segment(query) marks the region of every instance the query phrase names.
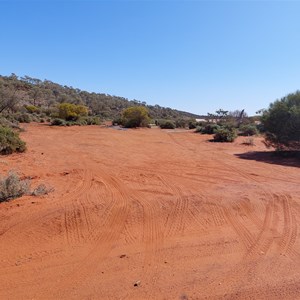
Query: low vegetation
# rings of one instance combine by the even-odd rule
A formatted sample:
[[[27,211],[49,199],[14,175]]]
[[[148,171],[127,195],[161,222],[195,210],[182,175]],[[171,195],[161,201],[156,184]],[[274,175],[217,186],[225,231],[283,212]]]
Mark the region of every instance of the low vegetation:
[[[237,135],[236,129],[234,128],[223,128],[225,127],[217,129],[213,137],[213,141],[216,142],[232,142],[236,139]]]
[[[130,107],[126,109],[122,112],[121,123],[124,127],[129,128],[144,127],[148,127],[149,123],[150,123],[150,119],[148,110],[144,107],[140,106],[133,106],[135,107]]]
[[[22,180],[17,174],[11,171],[10,171],[7,176],[1,177],[0,180],[0,202],[2,202],[17,198],[30,193],[30,181],[26,179]]]
[[[14,152],[23,152],[26,150],[26,146],[25,142],[20,139],[18,132],[8,127],[6,127],[0,126],[0,154],[4,155],[7,154],[11,154]]]
[[[48,194],[55,190],[51,187],[47,186],[46,184],[42,184],[38,185],[35,189],[31,190],[31,183],[30,179],[23,179],[18,176],[18,174],[10,170],[7,175],[0,178],[0,202],[3,202],[18,198],[24,195],[40,196]]]
[[[176,128],[176,124],[173,121],[169,120],[157,120],[156,124],[162,129],[174,129]]]
[[[278,150],[300,151],[300,91],[295,92],[297,93],[290,94],[285,97],[270,104],[269,108],[263,112],[262,119],[263,127],[265,131],[265,142],[268,147],[274,147]]]

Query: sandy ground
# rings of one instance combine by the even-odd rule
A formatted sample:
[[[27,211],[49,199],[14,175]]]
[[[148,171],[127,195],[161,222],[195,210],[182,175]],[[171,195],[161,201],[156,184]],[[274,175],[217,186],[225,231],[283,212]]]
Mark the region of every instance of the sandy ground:
[[[275,159],[267,153],[246,153],[250,151],[266,151],[260,139],[255,137],[255,147],[241,145],[245,138],[239,138],[234,144],[220,144],[207,142],[209,136],[199,135],[188,131],[180,132],[156,129],[122,130],[96,127],[81,127],[61,128],[34,124],[28,126],[22,137],[27,141],[28,150],[25,154],[0,157],[1,174],[12,168],[22,175],[31,177],[33,187],[43,182],[56,188],[51,194],[41,197],[26,196],[0,205],[0,299],[300,299],[300,165],[292,161]]]

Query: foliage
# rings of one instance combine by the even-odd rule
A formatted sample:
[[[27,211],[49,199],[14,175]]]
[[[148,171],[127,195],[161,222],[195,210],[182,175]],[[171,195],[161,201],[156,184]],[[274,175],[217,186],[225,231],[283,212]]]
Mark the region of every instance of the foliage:
[[[254,146],[255,144],[254,143],[254,139],[251,137],[249,137],[245,139],[242,144],[245,145],[250,146]]]
[[[175,124],[176,128],[183,128],[187,127],[188,121],[188,120],[181,118],[180,119],[176,119]]]
[[[257,135],[258,133],[257,127],[254,125],[248,124],[250,125],[241,125],[239,128],[239,135],[244,136],[250,136]]]
[[[19,134],[12,129],[7,127],[4,127],[0,126],[0,154],[10,154],[14,152],[23,152],[26,150],[26,146],[25,142],[20,139]]]
[[[220,127],[219,125],[215,124],[208,124],[203,127],[202,128],[201,133],[204,134],[212,134],[216,133],[216,132]]]
[[[60,119],[63,119],[69,121],[75,121],[80,117],[87,116],[88,114],[88,109],[86,106],[73,104],[71,103],[62,103],[58,105],[58,115]]]
[[[221,128],[218,129],[214,135],[213,140],[213,141],[218,142],[232,142],[236,139],[237,135],[236,130],[234,129],[230,129],[221,127]]]
[[[203,127],[202,126],[198,126],[195,128],[195,132],[198,133],[202,133]]]
[[[175,129],[176,127],[175,123],[173,121],[169,120],[165,120],[163,121],[159,124],[159,125],[161,129]]]
[[[56,118],[52,120],[51,123],[52,126],[66,126],[66,124],[65,120],[57,118]]]
[[[30,181],[25,179],[25,180],[20,179],[20,177],[15,173],[11,171],[10,171],[7,176],[0,178],[0,202],[2,202],[6,201],[20,197],[25,194],[28,194],[30,190]]]
[[[265,142],[267,146],[272,146],[279,150],[300,150],[300,91],[295,92],[297,93],[290,94],[285,97],[270,104],[269,109],[264,111],[262,117],[262,121],[264,128],[266,132],[265,137]]]
[[[18,113],[14,115],[14,117],[18,122],[23,123],[30,123],[32,120],[31,116],[29,114],[25,113]]]
[[[109,119],[113,119],[121,114],[123,110],[129,107],[136,106],[147,107],[149,114],[152,118],[162,118],[175,120],[181,118],[197,118],[197,115],[157,105],[148,105],[144,102],[136,100],[128,100],[127,98],[100,93],[92,93],[68,86],[63,86],[48,80],[43,81],[29,76],[19,77],[14,74],[10,76],[0,76],[0,113],[4,111],[9,113],[19,111],[26,106],[33,106],[38,108],[40,112],[44,112],[48,116],[53,115],[57,109],[57,105],[64,103],[68,103],[87,106],[90,114],[94,116],[96,115],[102,118]],[[60,116],[56,115],[54,118]]]
[[[54,191],[54,188],[46,186],[45,184],[41,184],[37,186],[31,193],[31,195],[35,196],[39,196],[49,194],[49,193]]]
[[[123,111],[122,116],[122,125],[127,128],[143,127],[147,127],[150,121],[150,117],[149,116],[148,111],[145,107],[139,106],[134,106],[128,108]]]
[[[33,105],[26,105],[25,107],[28,112],[31,113],[37,113],[41,110],[39,108]]]

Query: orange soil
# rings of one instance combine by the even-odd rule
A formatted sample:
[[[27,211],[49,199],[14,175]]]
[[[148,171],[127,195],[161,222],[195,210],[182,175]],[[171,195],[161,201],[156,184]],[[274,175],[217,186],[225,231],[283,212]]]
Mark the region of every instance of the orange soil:
[[[295,299],[300,297],[300,241],[299,237],[300,213],[300,165],[289,166],[285,161],[272,163],[263,156],[250,155],[247,160],[236,154],[265,150],[260,138],[255,138],[256,147],[241,145],[244,138],[239,138],[234,144],[220,144],[207,142],[208,136],[195,134],[188,131],[181,132],[152,129],[129,130],[125,131],[96,127],[80,127],[62,128],[43,125],[29,125],[22,135],[29,145],[27,153],[0,158],[1,173],[13,168],[26,177],[31,175],[33,186],[45,182],[56,189],[51,194],[41,197],[26,196],[0,205],[0,299],[243,299]]]

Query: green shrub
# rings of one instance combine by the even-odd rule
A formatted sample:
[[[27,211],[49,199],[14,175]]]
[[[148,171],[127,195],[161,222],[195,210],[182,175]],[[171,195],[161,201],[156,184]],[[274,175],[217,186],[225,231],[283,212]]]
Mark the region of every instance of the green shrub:
[[[41,184],[37,186],[30,194],[33,196],[40,196],[44,195],[49,194],[49,193],[54,191],[54,188],[48,186],[44,184]]]
[[[66,126],[66,124],[65,120],[57,118],[56,118],[52,120],[51,123],[52,126]]]
[[[83,117],[88,115],[88,109],[86,106],[73,104],[71,103],[60,103],[58,107],[58,117],[67,121],[76,121],[79,117]]]
[[[29,105],[25,106],[25,107],[28,113],[39,113],[40,109],[37,107],[33,105]]]
[[[176,129],[177,128],[185,128],[187,125],[187,120],[183,119],[177,119],[175,122]]]
[[[16,114],[15,117],[16,120],[21,123],[29,123],[33,120],[31,120],[31,116],[27,113],[23,113],[19,114]]]
[[[245,145],[250,146],[254,146],[255,144],[254,143],[254,139],[251,137],[249,137],[245,139],[242,144]]]
[[[219,128],[215,133],[213,139],[213,141],[218,142],[232,142],[236,139],[237,135],[237,133],[235,129]]]
[[[287,95],[287,96],[281,99],[276,101],[270,105],[268,110],[264,111],[262,118],[261,118],[264,130],[266,131],[265,138],[265,142],[267,146],[272,146],[279,150],[291,150],[300,151],[300,91],[295,92],[297,93]]]
[[[165,120],[165,122],[161,122],[159,126],[160,126],[161,129],[175,129],[176,127],[175,123],[173,121],[169,120]]]
[[[26,150],[26,146],[25,142],[20,139],[19,134],[10,128],[0,126],[0,154],[10,154],[14,152],[23,152]]]
[[[130,107],[126,109],[122,112],[122,125],[127,128],[143,127],[147,127],[150,121],[150,117],[149,117],[147,108],[146,108],[142,106],[133,106],[135,107]]]
[[[239,130],[239,134],[242,136],[250,136],[257,135],[258,133],[257,127],[254,125],[250,125],[250,124],[248,125],[244,125],[240,126]]]
[[[28,194],[30,190],[30,181],[25,179],[25,180],[20,179],[18,175],[14,172],[10,171],[6,177],[4,177],[0,178],[0,202],[2,202],[6,201],[20,197],[25,194]]]
[[[216,124],[209,124],[205,125],[203,128],[202,126],[202,130],[201,133],[204,134],[213,134],[217,132],[220,128],[220,126]]]
[[[19,124],[17,120],[13,119],[10,119],[10,120],[3,116],[0,116],[0,126],[5,127],[7,127],[20,130]]]
[[[203,127],[199,126],[196,126],[195,131],[197,133],[202,133]]]

